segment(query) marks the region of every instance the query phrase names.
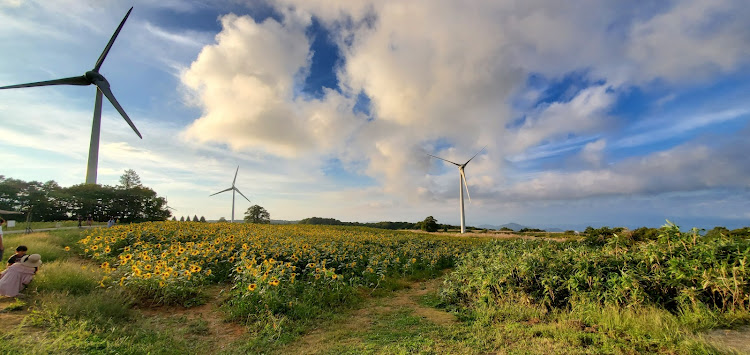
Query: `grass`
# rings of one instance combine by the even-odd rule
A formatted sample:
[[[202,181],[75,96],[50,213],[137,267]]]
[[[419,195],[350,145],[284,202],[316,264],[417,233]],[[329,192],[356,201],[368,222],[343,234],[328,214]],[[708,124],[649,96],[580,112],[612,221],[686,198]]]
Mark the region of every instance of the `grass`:
[[[29,234],[9,234],[4,236],[3,243],[5,247],[4,259],[0,266],[0,270],[5,270],[7,258],[14,254],[17,246],[23,245],[28,248],[27,254],[38,254],[42,255],[42,260],[44,264],[60,260],[65,260],[71,256],[70,252],[65,252],[63,245],[69,240],[71,233],[56,235],[45,233],[33,233]]]
[[[25,220],[24,216],[22,221],[20,216],[19,219],[16,219],[16,223],[14,227],[7,227],[7,225],[3,226],[3,231],[16,231],[20,230],[22,231],[29,227],[33,230],[42,229],[52,228],[71,227],[78,227],[78,220],[66,221],[35,222],[31,222],[30,226]],[[96,226],[106,226],[108,222],[95,222],[91,225]],[[83,221],[82,225],[87,226],[86,222]]]

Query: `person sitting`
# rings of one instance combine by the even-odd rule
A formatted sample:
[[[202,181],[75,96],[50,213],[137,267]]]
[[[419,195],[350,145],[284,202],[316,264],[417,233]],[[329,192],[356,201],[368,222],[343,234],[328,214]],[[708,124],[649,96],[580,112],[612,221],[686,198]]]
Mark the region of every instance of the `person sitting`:
[[[22,245],[21,245],[16,248],[16,253],[11,256],[8,260],[7,262],[7,266],[9,266],[15,263],[25,255],[27,251],[28,250],[26,246]]]
[[[0,274],[0,295],[11,297],[24,296],[19,292],[32,281],[37,269],[42,264],[41,257],[39,254],[24,255],[19,261],[10,266]]]

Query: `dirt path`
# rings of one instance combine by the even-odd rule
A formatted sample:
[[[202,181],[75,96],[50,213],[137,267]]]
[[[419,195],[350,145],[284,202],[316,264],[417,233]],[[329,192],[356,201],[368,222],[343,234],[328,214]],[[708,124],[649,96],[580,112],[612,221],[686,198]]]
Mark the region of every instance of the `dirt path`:
[[[719,329],[713,330],[705,334],[703,337],[707,342],[723,350],[735,351],[740,354],[750,354],[750,327],[746,326],[735,330]]]
[[[199,306],[187,308],[180,306],[161,306],[138,309],[141,314],[152,322],[155,327],[164,326],[182,329],[177,334],[181,333],[188,337],[193,337],[203,343],[210,343],[213,350],[221,350],[233,348],[232,344],[242,340],[248,333],[247,328],[239,324],[225,321],[224,316],[219,307],[226,296],[227,286],[215,285],[206,290],[209,296],[207,302]]]
[[[330,323],[312,331],[295,342],[279,350],[279,353],[290,354],[319,354],[337,352],[343,347],[356,345],[360,343],[362,338],[366,338],[378,322],[382,322],[382,318],[397,312],[406,313],[439,326],[449,326],[457,322],[454,316],[446,312],[434,308],[423,306],[418,303],[419,298],[437,290],[442,282],[442,278],[419,282],[414,282],[408,285],[406,289],[396,291],[392,295],[381,298],[368,299],[363,306],[357,310],[351,312],[343,323]]]

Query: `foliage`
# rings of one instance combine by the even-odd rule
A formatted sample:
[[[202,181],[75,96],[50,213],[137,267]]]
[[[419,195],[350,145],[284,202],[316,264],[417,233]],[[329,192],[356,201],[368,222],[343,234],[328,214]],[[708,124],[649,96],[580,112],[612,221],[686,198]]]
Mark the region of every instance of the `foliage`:
[[[75,219],[79,216],[90,216],[96,221],[106,221],[111,217],[115,217],[124,222],[135,222],[155,220],[165,220],[170,214],[166,207],[166,201],[160,197],[151,189],[143,186],[132,181],[128,183],[131,187],[113,187],[104,185],[88,184],[81,184],[63,188],[53,181],[42,183],[33,181],[28,183],[24,181],[0,176],[0,209],[20,211],[26,211],[31,210],[31,221],[49,221]]]
[[[370,223],[350,222],[343,222],[337,219],[332,218],[310,217],[299,221],[298,224],[327,225],[357,226],[369,227],[374,228],[394,230],[409,229],[418,229],[414,223],[406,222],[394,222],[386,221]]]
[[[545,231],[541,229],[525,227],[519,230],[520,233],[533,232],[545,232]]]
[[[142,185],[139,175],[132,169],[129,169],[124,171],[119,180],[120,182],[120,187],[124,189],[131,189],[137,187],[141,187]]]
[[[605,226],[597,229],[590,226],[588,226],[584,232],[585,235],[584,242],[589,245],[594,246],[601,246],[605,244],[611,237],[614,237],[616,233],[621,233],[625,229],[621,227],[611,228]]]
[[[432,216],[428,216],[423,220],[421,225],[421,229],[428,232],[436,232],[438,229],[438,224],[436,219]]]
[[[270,215],[268,211],[264,208],[256,204],[248,208],[245,214],[245,219],[244,217],[245,222],[250,223],[266,224],[270,224]]]
[[[280,319],[297,319],[313,317],[326,308],[350,302],[358,287],[377,288],[387,277],[402,275],[425,275],[452,266],[456,256],[464,253],[479,241],[471,239],[454,240],[443,237],[416,238],[410,232],[388,232],[367,228],[250,224],[216,224],[159,222],[92,230],[78,244],[83,254],[100,264],[105,275],[100,282],[107,286],[126,288],[143,300],[156,303],[189,305],[200,302],[200,290],[211,283],[233,282],[231,297],[226,303],[230,317],[252,323],[272,324]]]
[[[614,234],[602,248],[571,242],[560,243],[524,240],[492,243],[463,257],[459,266],[446,282],[445,298],[448,303],[465,304],[482,300],[487,303],[505,293],[525,294],[532,300],[549,308],[570,308],[581,301],[621,306],[652,305],[674,312],[687,307],[703,306],[720,311],[749,309],[750,305],[750,269],[746,266],[750,251],[750,240],[736,238],[711,239],[700,236],[696,230],[684,234],[676,225],[667,224],[657,239],[630,245]]]

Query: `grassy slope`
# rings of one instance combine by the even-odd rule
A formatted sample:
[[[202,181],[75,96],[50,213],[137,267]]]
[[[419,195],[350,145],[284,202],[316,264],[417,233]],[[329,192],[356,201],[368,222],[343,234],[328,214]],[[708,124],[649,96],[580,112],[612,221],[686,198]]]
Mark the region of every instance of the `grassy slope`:
[[[718,353],[717,349],[705,343],[701,337],[683,329],[663,312],[589,309],[574,313],[549,314],[530,304],[508,304],[506,308],[492,310],[492,319],[462,319],[435,308],[440,302],[437,296],[440,280],[390,280],[386,287],[371,294],[363,294],[360,306],[355,309],[344,309],[328,315],[331,319],[302,324],[289,333],[257,332],[223,320],[224,316],[218,308],[223,298],[222,285],[208,291],[208,304],[193,308],[169,307],[139,309],[128,296],[116,290],[108,290],[96,287],[100,276],[96,267],[64,251],[63,247],[81,238],[78,230],[6,236],[6,244],[28,244],[30,251],[44,255],[45,264],[27,292],[29,297],[19,300],[7,298],[0,300],[0,323],[18,325],[0,327],[0,353],[136,353],[175,354],[212,352],[229,353],[380,353],[629,353],[635,343],[646,344],[645,351],[684,353]]]

